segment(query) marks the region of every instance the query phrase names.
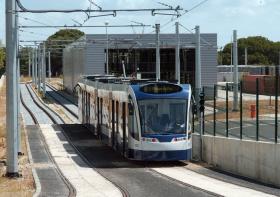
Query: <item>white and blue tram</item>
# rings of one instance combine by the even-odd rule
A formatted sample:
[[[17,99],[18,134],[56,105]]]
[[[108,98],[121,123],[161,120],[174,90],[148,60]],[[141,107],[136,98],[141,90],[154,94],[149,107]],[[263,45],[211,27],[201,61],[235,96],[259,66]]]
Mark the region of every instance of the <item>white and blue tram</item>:
[[[191,87],[187,84],[178,84],[166,82],[153,82],[145,80],[138,81],[134,80],[126,80],[110,76],[88,76],[83,78],[78,82],[79,89],[78,94],[79,118],[82,123],[86,125],[107,144],[123,154],[127,158],[135,160],[163,161],[182,160],[189,160],[191,157],[192,141],[191,130],[191,109],[190,105],[191,97]]]

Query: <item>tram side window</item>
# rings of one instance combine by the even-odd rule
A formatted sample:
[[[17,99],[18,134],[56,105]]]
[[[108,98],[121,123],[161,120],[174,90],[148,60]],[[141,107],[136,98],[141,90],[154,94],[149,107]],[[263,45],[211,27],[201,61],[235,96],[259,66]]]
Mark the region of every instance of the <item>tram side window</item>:
[[[129,132],[134,139],[139,141],[139,134],[136,120],[136,116],[133,104],[132,103],[128,103],[129,116],[129,120],[127,121],[129,121],[128,125],[129,129]]]

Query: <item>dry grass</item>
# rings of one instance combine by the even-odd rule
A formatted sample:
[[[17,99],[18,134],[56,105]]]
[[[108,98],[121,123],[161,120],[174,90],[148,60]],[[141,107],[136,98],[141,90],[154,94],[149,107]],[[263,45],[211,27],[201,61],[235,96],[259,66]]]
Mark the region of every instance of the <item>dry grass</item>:
[[[50,78],[52,79],[48,82],[57,89],[59,90],[63,90],[64,89],[63,84],[63,79],[59,78]]]
[[[0,131],[0,197],[7,197],[11,196],[12,197],[16,196],[23,197],[28,197],[33,195],[35,188],[34,182],[32,174],[31,167],[29,163],[27,149],[26,147],[25,134],[26,133],[22,132],[22,136],[21,140],[22,146],[22,151],[24,155],[19,157],[19,171],[22,175],[22,178],[16,179],[9,179],[4,176],[6,172],[6,167],[4,164],[6,161],[6,139],[5,137],[6,133],[6,129],[5,125],[6,121],[6,103],[5,88],[5,84],[0,90],[0,126],[1,124]],[[21,123],[21,132],[24,130],[22,122]]]
[[[31,77],[27,77],[23,76],[25,77],[22,76],[20,80],[20,82],[24,82],[23,83],[32,81],[32,78]]]

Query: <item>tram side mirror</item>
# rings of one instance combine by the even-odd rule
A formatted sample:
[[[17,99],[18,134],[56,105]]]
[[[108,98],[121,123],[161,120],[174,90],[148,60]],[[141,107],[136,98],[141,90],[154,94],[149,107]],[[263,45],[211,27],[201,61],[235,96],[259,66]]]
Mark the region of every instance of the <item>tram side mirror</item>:
[[[133,105],[130,103],[128,103],[128,112],[130,116],[132,116],[134,111],[133,110]]]

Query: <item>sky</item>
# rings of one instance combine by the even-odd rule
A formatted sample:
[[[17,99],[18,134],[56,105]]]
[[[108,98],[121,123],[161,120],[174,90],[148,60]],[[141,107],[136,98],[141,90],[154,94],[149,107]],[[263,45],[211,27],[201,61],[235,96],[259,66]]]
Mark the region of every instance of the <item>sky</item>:
[[[263,36],[274,41],[280,41],[280,26],[278,23],[280,16],[280,0],[208,0],[200,6],[177,19],[181,24],[189,30],[193,30],[196,25],[200,25],[201,33],[218,33],[218,47],[221,47],[232,40],[232,32],[235,28],[238,32],[238,37],[259,36]],[[117,13],[117,17],[104,17],[92,18],[85,23],[85,25],[104,25],[105,21],[112,25],[123,25],[132,24],[131,21],[137,21],[149,25],[153,25],[159,22],[163,27],[161,30],[162,33],[174,33],[176,29],[174,25],[175,21],[165,26],[166,22],[170,21],[171,16],[152,16],[150,12],[144,13]],[[203,0],[92,0],[104,9],[124,9],[147,8],[165,8],[157,2],[165,3],[175,7],[179,5],[185,10],[189,10],[201,2]],[[74,20],[81,23],[86,19],[86,15],[83,13],[66,14],[60,13],[34,14],[30,13],[20,13],[20,25],[40,25],[39,23],[24,19],[26,18],[33,19],[39,22],[49,25],[71,25],[75,24]],[[87,0],[20,0],[25,7],[31,9],[88,9],[90,2]],[[20,32],[20,40],[44,40],[60,29],[45,29],[22,29],[26,32]],[[0,0],[0,39],[4,44],[5,40],[5,0]],[[108,34],[121,33],[141,33],[143,28],[108,28]],[[93,34],[98,33],[105,33],[105,28],[83,28],[82,31]],[[152,27],[148,27],[144,29],[147,34],[153,31]],[[180,33],[189,33],[186,29],[180,28]]]

